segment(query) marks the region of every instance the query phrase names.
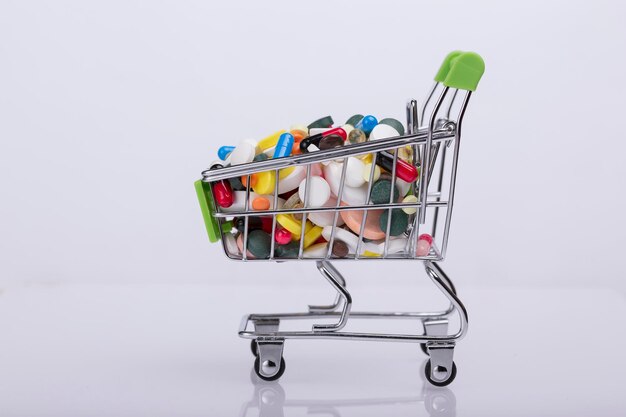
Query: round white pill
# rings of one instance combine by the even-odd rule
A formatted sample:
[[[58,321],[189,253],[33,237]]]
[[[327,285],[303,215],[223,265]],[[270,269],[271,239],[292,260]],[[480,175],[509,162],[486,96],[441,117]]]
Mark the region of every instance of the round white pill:
[[[339,193],[343,163],[331,162],[323,168],[324,176],[330,187],[332,194],[337,197]],[[366,203],[367,191],[367,186],[365,185],[358,187],[351,187],[344,184],[342,192],[341,200],[349,205],[362,205]]]
[[[256,154],[256,145],[249,140],[242,140],[236,147],[230,155],[230,160],[232,165],[236,165],[248,163],[252,162]]]
[[[326,211],[324,212],[313,212],[309,213],[308,218],[315,225],[323,227],[328,226],[332,226],[334,221],[335,215],[335,211]],[[337,197],[331,196],[323,207],[336,207]],[[343,218],[338,214],[336,226],[340,226],[344,224]]]
[[[369,136],[369,140],[376,140],[393,137],[400,136],[400,134],[397,130],[390,126],[385,124],[377,124],[371,132]]]
[[[302,181],[306,176],[306,168],[302,166],[295,166],[293,170],[284,178],[279,178],[278,193],[281,194],[291,191],[297,188]]]
[[[331,192],[329,184],[321,177],[317,176],[309,177],[308,186],[306,177],[300,184],[298,192],[301,200],[305,203],[306,207],[322,207],[330,199]],[[308,191],[308,198],[305,198],[305,192]]]
[[[359,187],[364,184],[363,173],[365,164],[359,159],[354,157],[349,157],[347,160],[347,165],[345,181],[346,185],[353,187]]]

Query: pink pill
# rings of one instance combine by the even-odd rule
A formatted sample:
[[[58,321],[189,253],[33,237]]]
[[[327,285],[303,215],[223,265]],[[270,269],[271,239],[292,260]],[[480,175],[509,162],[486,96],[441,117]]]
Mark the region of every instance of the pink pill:
[[[431,235],[427,234],[423,234],[418,237],[416,252],[417,257],[418,256],[426,256],[429,254],[433,239]]]
[[[290,243],[292,238],[292,234],[287,229],[281,228],[277,228],[276,232],[275,233],[275,241],[279,244],[284,245]]]

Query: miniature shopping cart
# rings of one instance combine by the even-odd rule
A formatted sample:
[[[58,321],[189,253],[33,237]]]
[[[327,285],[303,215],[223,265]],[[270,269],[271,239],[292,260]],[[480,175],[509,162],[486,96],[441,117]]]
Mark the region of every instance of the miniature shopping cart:
[[[466,309],[459,298],[452,282],[439,265],[446,255],[453,207],[463,118],[471,96],[484,72],[483,59],[475,53],[454,51],[447,56],[435,78],[435,83],[421,108],[414,99],[407,104],[407,129],[404,135],[280,158],[229,166],[220,166],[204,171],[196,186],[210,241],[221,240],[225,252],[230,259],[252,262],[275,261],[315,261],[319,271],[337,292],[336,301],[331,305],[312,306],[305,312],[281,314],[252,314],[244,316],[239,332],[240,337],[250,339],[255,360],[254,370],[262,380],[277,380],[285,371],[283,350],[286,339],[333,339],[395,341],[419,343],[429,358],[425,368],[426,379],[435,386],[445,386],[452,382],[456,374],[453,356],[455,344],[466,334],[468,321]],[[358,261],[393,260],[419,260],[423,262],[427,275],[450,302],[448,309],[432,312],[356,312],[351,310],[352,298],[346,287],[346,281],[332,263],[348,259]],[[390,174],[392,185],[397,181],[398,154],[409,149],[414,167],[419,167],[419,176],[411,185],[409,193],[417,197],[408,202],[400,202],[390,193],[389,203],[374,204],[369,200],[373,177],[369,178],[366,204],[341,204],[349,157],[371,155],[373,165],[380,154],[393,155],[393,163]],[[318,211],[334,213],[334,221],[325,253],[307,257],[304,248],[304,226],[297,254],[288,260],[275,255],[277,215],[302,215],[302,222]],[[281,171],[291,167],[305,167],[307,186],[303,198],[304,206],[297,208],[278,207],[279,180],[275,181],[273,206],[261,213],[250,208],[251,175],[271,171],[279,179]],[[336,204],[330,207],[313,207],[307,204],[312,165],[332,162],[343,164]],[[353,332],[342,330],[351,319],[413,319],[421,322],[424,330],[419,334],[396,334]],[[362,222],[356,250],[341,259],[330,250],[337,236],[339,215],[342,210],[363,211]],[[244,210],[225,210],[214,202],[212,188],[221,181],[247,177]],[[260,215],[271,220],[271,248],[266,259],[252,259],[247,249],[250,222]],[[370,210],[388,211],[387,231],[381,253],[373,254],[363,250],[368,243],[362,234]],[[414,208],[403,238],[403,247],[398,251],[396,239],[389,239],[392,210]],[[314,324],[311,330],[286,331],[279,328],[280,322],[288,319],[329,319],[334,321]],[[433,239],[428,254],[416,252],[418,237],[427,232]],[[243,248],[237,248],[231,232],[234,218],[244,222],[240,234]],[[448,332],[448,318],[455,313],[459,315],[459,330],[455,333]]]

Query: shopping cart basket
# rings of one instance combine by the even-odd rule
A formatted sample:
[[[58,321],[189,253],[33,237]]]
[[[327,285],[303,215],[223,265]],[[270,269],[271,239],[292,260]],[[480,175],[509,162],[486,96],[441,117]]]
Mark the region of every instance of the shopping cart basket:
[[[283,351],[285,340],[311,338],[418,342],[429,358],[425,368],[426,377],[432,385],[445,386],[452,382],[456,374],[453,353],[456,342],[467,333],[467,313],[452,282],[439,265],[446,255],[453,207],[463,118],[469,101],[484,71],[484,61],[476,53],[455,51],[447,56],[435,78],[435,83],[420,109],[414,99],[407,102],[407,134],[280,158],[235,165],[216,165],[202,173],[202,179],[195,183],[210,241],[221,240],[225,253],[230,259],[250,262],[304,260],[314,260],[319,271],[338,293],[334,304],[310,307],[307,312],[280,314],[252,314],[244,316],[239,332],[239,337],[251,339],[252,352],[255,356],[254,371],[264,380],[277,380],[285,370]],[[446,310],[432,312],[351,312],[352,298],[346,287],[346,282],[332,262],[347,260],[419,260],[423,262],[427,275],[451,303]],[[371,193],[376,169],[371,168],[364,201],[344,201],[351,188],[345,184],[349,158],[370,158],[372,168],[380,158],[393,159],[385,171],[391,182],[388,201],[372,201]],[[381,319],[415,319],[422,323],[424,330],[422,334],[391,334],[342,331],[350,319]],[[336,203],[319,207],[308,203],[312,172],[331,164],[341,172]],[[300,207],[281,207],[279,197],[281,180],[295,169],[301,170],[306,180]],[[214,202],[213,190],[220,182],[242,178],[244,201],[236,207],[224,208]],[[274,180],[271,207],[262,211],[251,208],[253,175],[271,175]],[[249,237],[254,231],[249,228],[261,218],[271,227],[269,256],[255,257],[248,251]],[[293,232],[297,250],[288,254],[279,253],[276,241],[277,223],[287,218],[298,218],[299,230]],[[307,217],[329,215],[332,223],[324,228],[322,249],[311,253],[307,248]],[[398,177],[400,166],[399,155],[408,155],[418,174],[413,182],[401,184],[412,199],[399,199],[393,190],[404,181]],[[382,216],[386,212],[387,222],[383,240],[372,241],[364,236],[368,216]],[[280,321],[287,319],[336,319],[334,323],[317,323],[308,331],[287,331],[279,329]],[[339,227],[342,212],[360,213],[361,227],[357,237],[346,237],[345,230]],[[406,230],[399,236],[389,237],[395,209],[411,213]],[[349,254],[333,254],[334,242],[351,240]],[[448,332],[448,317],[455,313],[459,315],[459,330],[455,333]],[[420,252],[418,238],[427,233],[433,241],[427,252]]]

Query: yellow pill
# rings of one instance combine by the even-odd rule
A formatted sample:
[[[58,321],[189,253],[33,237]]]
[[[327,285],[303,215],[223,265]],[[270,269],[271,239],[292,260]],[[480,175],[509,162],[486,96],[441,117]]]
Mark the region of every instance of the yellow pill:
[[[418,198],[414,195],[407,195],[402,201],[402,203],[416,203],[418,202]],[[402,209],[405,213],[410,214],[414,214],[418,210],[414,207],[403,207]]]
[[[372,164],[371,162],[366,164],[365,165],[363,169],[363,179],[367,182],[369,182],[372,168]],[[376,164],[374,167],[374,174],[372,180],[373,182],[377,181],[380,177],[381,173],[380,167]]]
[[[270,148],[275,147],[281,134],[287,132],[284,130],[280,130],[265,138],[259,141],[257,145],[261,150],[261,151],[265,151]]]
[[[279,179],[283,179],[290,175],[295,169],[295,167],[293,166],[291,167],[290,167],[279,170]]]
[[[304,239],[304,248],[307,248],[313,244],[322,234],[322,232],[323,228],[319,226],[314,226],[305,234]]]
[[[398,156],[401,159],[407,162],[412,162],[413,155],[413,151],[411,146],[406,146],[399,149]]]
[[[363,256],[370,257],[377,257],[381,256],[380,254],[370,251],[366,250],[363,252]]]
[[[261,195],[270,194],[274,192],[276,180],[275,175],[275,171],[267,171],[263,172],[257,173],[257,177],[256,184],[254,184],[253,189],[257,194],[263,194]]]
[[[290,214],[278,214],[276,217],[276,221],[284,228],[291,232],[293,236],[297,236],[299,240],[302,229],[301,222],[297,220]]]
[[[371,154],[366,154],[364,155],[357,156],[365,163],[371,163],[373,159],[373,155]]]

